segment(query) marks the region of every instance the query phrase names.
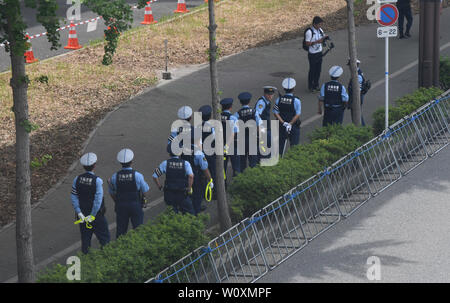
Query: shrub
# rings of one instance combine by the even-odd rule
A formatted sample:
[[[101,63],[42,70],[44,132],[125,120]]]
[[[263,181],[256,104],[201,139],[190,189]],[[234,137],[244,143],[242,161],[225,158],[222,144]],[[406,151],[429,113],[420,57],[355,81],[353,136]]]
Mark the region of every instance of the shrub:
[[[440,62],[440,82],[441,88],[445,91],[449,89],[450,89],[450,57],[441,57]]]
[[[438,88],[433,87],[431,88],[420,88],[411,94],[405,96],[395,101],[395,104],[398,106],[389,107],[389,125],[391,125],[405,116],[410,114],[418,108],[442,94],[444,92]],[[384,131],[385,127],[385,108],[381,107],[376,110],[373,114],[373,119],[374,121],[373,126],[374,134],[378,135]]]
[[[81,263],[81,281],[73,282],[93,283],[91,282],[112,283],[143,282],[156,275],[160,271],[175,262],[195,249],[206,244],[208,240],[204,233],[208,216],[204,215],[196,216],[176,214],[170,210],[160,215],[153,224],[144,224],[104,246],[103,249],[93,249],[86,255],[78,253]],[[71,282],[66,279],[67,266],[57,264],[39,275],[38,282],[56,283]]]
[[[278,163],[276,166],[259,166],[252,168],[248,168],[242,173],[235,177],[229,188],[232,200],[231,205],[231,215],[234,222],[238,221],[245,217],[248,217],[274,200],[279,197],[298,184],[314,175],[372,138],[373,134],[369,127],[357,127],[353,125],[332,125],[315,130],[310,136],[311,143],[292,147]]]

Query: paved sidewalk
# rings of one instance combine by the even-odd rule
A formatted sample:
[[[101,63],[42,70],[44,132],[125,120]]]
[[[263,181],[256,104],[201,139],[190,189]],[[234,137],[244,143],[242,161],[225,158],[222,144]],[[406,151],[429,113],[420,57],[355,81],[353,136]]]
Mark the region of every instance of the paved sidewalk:
[[[156,166],[163,160],[167,158],[166,145],[171,123],[176,119],[177,109],[183,105],[191,105],[195,111],[202,105],[211,103],[208,65],[202,65],[174,71],[174,79],[160,84],[156,87],[125,103],[106,117],[87,143],[85,151],[95,152],[99,156],[96,172],[104,181],[120,168],[115,159],[118,151],[127,146],[135,151],[134,168],[142,172],[150,186],[150,195],[151,207],[146,210],[144,221],[151,220],[166,207],[162,199],[162,193],[155,189],[151,179],[151,175]],[[218,66],[220,80],[219,87],[224,92],[223,97],[233,97],[238,107],[237,96],[241,91],[250,91],[254,97],[252,105],[261,94],[263,85],[274,85],[281,88],[281,81],[287,76],[294,77],[297,81],[296,94],[302,99],[302,116],[301,143],[305,143],[307,138],[306,134],[321,126],[321,118],[317,116],[317,95],[307,92],[307,82],[308,64],[306,52],[301,49],[302,37],[265,47],[253,49],[221,60]],[[83,170],[76,162],[75,169],[69,172],[61,184],[50,191],[39,205],[32,212],[35,261],[39,268],[53,261],[64,263],[67,257],[79,250],[79,228],[73,224],[74,213],[70,202],[71,180]],[[376,38],[377,23],[357,28],[358,51],[364,73],[373,82],[373,87],[366,97],[363,111],[367,123],[372,123],[371,114],[376,108],[384,105],[384,40]],[[393,77],[390,83],[391,101],[417,89],[418,25],[417,17],[412,30],[413,38],[406,40],[391,39],[391,73]],[[16,272],[15,225],[0,231],[0,281],[14,281]],[[324,58],[321,82],[328,81],[328,69],[333,65],[340,65],[344,67],[343,83],[348,84],[348,69],[345,65],[348,57],[347,44],[347,31],[329,32],[337,48]],[[115,238],[115,218],[112,199],[106,194],[107,219],[112,230],[112,238]],[[450,55],[450,32],[443,30],[441,37],[442,55]],[[450,28],[450,9],[443,11],[441,29]],[[208,208],[208,212],[216,214],[213,202]],[[349,111],[346,111],[344,122],[350,123]]]
[[[377,282],[366,277],[368,269],[375,264],[367,258],[374,257],[379,259],[381,273],[379,282],[402,283],[450,283],[450,262],[449,258],[450,244],[448,233],[450,229],[450,161],[450,146],[446,148],[391,186],[378,196],[373,198],[348,218],[339,223],[313,241],[309,245],[276,268],[258,281],[262,283],[288,283],[323,282],[327,283],[346,282],[350,283],[361,282]]]

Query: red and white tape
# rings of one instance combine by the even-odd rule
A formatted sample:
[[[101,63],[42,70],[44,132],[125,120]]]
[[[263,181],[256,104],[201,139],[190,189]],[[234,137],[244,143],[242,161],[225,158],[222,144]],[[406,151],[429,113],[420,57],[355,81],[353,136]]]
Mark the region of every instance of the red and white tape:
[[[59,31],[67,29],[71,27],[75,27],[81,25],[87,24],[92,22],[96,22],[98,20],[103,18],[101,16],[97,16],[99,17],[94,18],[84,21],[67,25],[59,28],[55,31]],[[38,34],[30,36],[29,35],[29,39],[32,39],[40,37],[45,36],[47,35],[47,31],[43,33]],[[4,47],[4,46],[9,43],[6,41],[5,43],[1,43],[0,46],[0,47]],[[159,0],[151,0],[146,3],[151,3],[156,2]],[[131,6],[132,9],[136,9],[139,7],[136,5]]]

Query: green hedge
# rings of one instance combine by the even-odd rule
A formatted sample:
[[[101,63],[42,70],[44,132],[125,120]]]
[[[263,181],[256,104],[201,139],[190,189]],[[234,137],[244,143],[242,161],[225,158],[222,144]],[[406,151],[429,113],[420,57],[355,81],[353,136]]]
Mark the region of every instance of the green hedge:
[[[205,234],[206,223],[209,219],[207,215],[197,216],[176,214],[169,210],[158,216],[153,224],[144,224],[104,246],[103,249],[93,249],[86,255],[79,253],[81,264],[81,281],[73,282],[91,283],[95,282],[108,283],[123,283],[132,282],[141,283],[153,277],[165,268],[199,247],[206,244],[208,240]],[[50,283],[60,283],[69,282],[66,277],[68,266],[57,264],[38,275],[37,282]]]
[[[441,57],[440,62],[440,84],[442,89],[446,91],[446,90],[450,89],[450,57]]]
[[[357,127],[353,125],[333,125],[315,130],[310,136],[311,143],[307,144],[297,145],[289,150],[276,166],[259,166],[252,168],[248,168],[242,173],[235,177],[230,185],[229,190],[231,197],[231,212],[232,220],[236,222],[251,215],[285,193],[298,184],[314,175],[342,157],[371,139],[373,135],[370,127]]]
[[[433,87],[431,88],[420,88],[411,94],[405,96],[395,101],[396,106],[389,106],[389,125],[391,125],[405,116],[410,114],[417,109],[428,102],[434,99],[443,93],[441,89]],[[377,135],[381,133],[385,128],[385,108],[381,107],[376,110],[373,114],[373,126],[374,134]]]

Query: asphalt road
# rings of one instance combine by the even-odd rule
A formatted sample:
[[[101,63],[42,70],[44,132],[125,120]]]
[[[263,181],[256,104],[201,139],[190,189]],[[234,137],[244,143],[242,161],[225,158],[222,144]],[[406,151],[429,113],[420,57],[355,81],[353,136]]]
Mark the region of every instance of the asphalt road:
[[[450,243],[448,237],[450,226],[450,161],[450,148],[447,147],[379,195],[373,198],[348,218],[333,227],[258,281],[262,283],[405,283],[450,283],[450,263],[449,259]],[[379,275],[373,275],[376,271]]]
[[[146,211],[145,222],[150,220],[166,207],[161,199],[162,195],[151,182],[151,175],[159,163],[167,158],[166,145],[171,123],[176,119],[177,109],[183,105],[189,105],[196,110],[202,105],[210,103],[209,69],[206,64],[172,71],[174,80],[160,82],[157,86],[126,102],[116,110],[107,115],[86,143],[85,152],[95,152],[99,158],[96,173],[105,180],[120,168],[115,159],[118,151],[127,146],[135,151],[134,168],[142,172],[150,186],[150,195],[151,207]],[[301,144],[307,141],[307,134],[321,125],[321,117],[317,115],[317,94],[307,93],[307,77],[308,65],[306,53],[301,49],[301,37],[296,39],[246,51],[240,54],[224,58],[218,63],[219,85],[224,97],[233,97],[237,101],[237,95],[244,90],[252,93],[255,98],[261,95],[263,85],[274,85],[280,88],[283,78],[290,75],[297,80],[296,94],[302,99],[302,115]],[[83,170],[77,162],[73,164],[74,169],[69,171],[67,177],[50,191],[39,205],[32,212],[35,261],[39,269],[51,262],[56,261],[64,263],[67,257],[79,250],[79,229],[73,225],[73,210],[70,202],[71,180]],[[366,97],[363,110],[367,123],[373,122],[370,115],[374,110],[384,104],[384,41],[376,38],[377,23],[357,28],[358,52],[366,77],[372,81],[373,87]],[[393,100],[415,90],[417,86],[418,22],[415,22],[412,30],[413,38],[406,40],[391,39],[391,65],[390,98]],[[16,273],[15,229],[12,225],[0,231],[0,281],[13,281]],[[321,82],[329,80],[327,72],[330,67],[337,64],[345,67],[348,57],[346,30],[330,33],[336,48],[324,58]],[[112,238],[115,238],[113,203],[109,196],[106,196],[107,218],[112,230]],[[441,41],[442,55],[450,55],[450,32],[442,30]],[[443,14],[441,28],[450,28],[450,10],[446,9]],[[348,69],[346,68],[342,79],[343,83],[348,84]],[[208,208],[208,212],[215,214],[214,202]],[[350,116],[347,111],[343,123],[350,123]]]
[[[46,36],[42,36],[37,38],[31,39],[33,50],[35,57],[41,60],[72,51],[62,48],[67,45],[69,29],[60,31],[60,41],[61,47],[57,50],[53,51],[49,50],[51,45],[47,40]],[[88,26],[87,24],[76,26],[78,40],[81,45],[89,44],[91,40],[103,39],[105,27],[102,19],[99,19],[96,30],[87,32]],[[157,1],[151,4],[153,16],[157,20],[164,16],[170,16],[177,7],[178,0],[154,0]],[[45,28],[36,21],[36,10],[24,7],[24,4],[22,10],[28,33],[32,36],[46,32]],[[57,0],[58,7],[56,15],[62,18],[61,27],[70,24],[67,18],[67,11],[73,4],[66,4],[68,0]],[[10,62],[9,53],[6,52],[4,47],[0,47],[0,72],[4,71],[10,68]],[[133,9],[133,20],[132,27],[145,26],[140,24],[144,19],[144,8],[142,9]],[[74,21],[75,23],[88,20],[97,17],[98,15],[89,10],[85,5],[81,5],[81,20]],[[204,4],[204,0],[187,0],[186,5],[188,9]],[[131,5],[137,4],[137,0],[125,0]]]

